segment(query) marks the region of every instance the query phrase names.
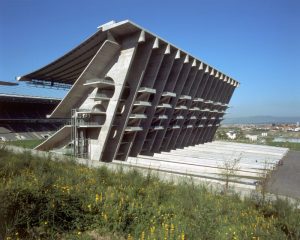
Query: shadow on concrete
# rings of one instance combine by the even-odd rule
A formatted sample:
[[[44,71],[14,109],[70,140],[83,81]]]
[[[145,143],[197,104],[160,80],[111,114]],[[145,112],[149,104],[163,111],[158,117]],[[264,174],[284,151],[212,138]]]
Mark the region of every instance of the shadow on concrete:
[[[279,166],[277,170],[273,172],[267,187],[269,192],[275,194],[282,195],[286,196],[300,199],[300,151],[289,151],[283,160],[283,165]]]

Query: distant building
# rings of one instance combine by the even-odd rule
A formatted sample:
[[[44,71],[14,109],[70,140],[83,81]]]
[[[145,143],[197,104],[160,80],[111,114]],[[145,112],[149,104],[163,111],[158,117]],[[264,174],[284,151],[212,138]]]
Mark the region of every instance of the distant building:
[[[268,135],[268,133],[266,132],[264,132],[262,133],[261,134],[262,137],[267,137]]]
[[[232,140],[236,139],[236,133],[231,131],[229,132],[226,133],[226,134],[228,138]]]
[[[257,141],[258,140],[258,136],[257,135],[253,135],[247,134],[245,137],[251,141]]]

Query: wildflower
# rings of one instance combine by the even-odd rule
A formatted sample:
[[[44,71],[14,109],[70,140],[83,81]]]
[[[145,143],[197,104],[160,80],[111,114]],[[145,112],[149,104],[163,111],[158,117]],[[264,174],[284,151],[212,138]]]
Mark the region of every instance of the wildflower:
[[[181,234],[181,240],[185,240],[185,237],[184,230]]]
[[[144,240],[145,238],[145,232],[143,231],[141,235],[141,240]]]
[[[168,224],[165,224],[164,226],[166,231],[167,231],[169,227]]]
[[[107,215],[103,212],[101,212],[101,216],[103,217],[106,222],[107,220]]]
[[[153,235],[155,231],[155,226],[151,226],[153,227],[150,227],[150,231],[151,235]]]
[[[43,223],[46,225],[49,223],[46,221]]]
[[[128,234],[127,240],[133,240],[133,236],[132,238],[131,234]]]
[[[92,209],[91,208],[91,204],[87,205],[87,206],[90,212]]]
[[[81,235],[81,231],[77,231],[79,232],[76,234]]]
[[[173,233],[175,228],[173,223],[171,223],[171,235]]]
[[[121,199],[119,202],[119,207],[121,207],[123,203],[123,201]]]

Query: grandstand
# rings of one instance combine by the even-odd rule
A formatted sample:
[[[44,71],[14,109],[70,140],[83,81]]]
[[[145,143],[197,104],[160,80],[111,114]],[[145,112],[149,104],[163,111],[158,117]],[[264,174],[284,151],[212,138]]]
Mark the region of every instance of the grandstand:
[[[19,140],[44,139],[47,138],[54,133],[57,129],[63,125],[66,120],[64,119],[47,119],[47,115],[51,113],[55,107],[60,103],[60,99],[47,98],[30,96],[25,95],[7,94],[2,93],[0,96],[0,140],[4,141]]]
[[[126,20],[121,22],[110,22],[100,26],[96,33],[69,52],[47,65],[28,74],[17,77],[17,81],[23,81],[37,87],[61,88],[70,90],[62,100],[57,99],[0,94],[0,136],[3,140],[46,139],[34,149],[41,151],[50,151],[62,154],[72,154],[76,157],[94,161],[89,162],[103,161],[118,165],[122,164],[145,169],[151,169],[182,176],[186,175],[200,179],[208,179],[212,182],[224,181],[224,163],[233,160],[239,160],[240,165],[237,171],[237,178],[232,181],[240,187],[254,189],[262,174],[275,168],[287,153],[288,149],[242,144],[229,144],[222,142],[213,142],[213,138],[227,111],[232,96],[239,83],[231,77],[130,21]]]
[[[125,161],[130,157],[135,157],[141,154],[148,155],[212,141],[214,135],[222,120],[234,91],[240,85],[237,81],[213,67],[134,23],[128,20],[118,22],[111,22],[101,25],[93,35],[75,48],[53,62],[28,74],[20,76],[16,79],[37,86],[71,88],[63,99],[51,114],[49,118],[66,118],[72,116],[71,124],[63,127],[51,137],[35,148],[38,150],[47,151],[72,151],[75,156],[93,160],[110,162],[115,159]]]

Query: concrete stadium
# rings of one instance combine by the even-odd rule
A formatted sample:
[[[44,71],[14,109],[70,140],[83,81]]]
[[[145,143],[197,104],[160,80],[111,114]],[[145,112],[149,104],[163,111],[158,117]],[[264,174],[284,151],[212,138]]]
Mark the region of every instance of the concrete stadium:
[[[57,127],[40,133],[33,129],[33,133],[46,140],[35,148],[40,151],[49,151],[61,154],[71,154],[78,158],[94,162],[108,162],[113,165],[120,164],[145,169],[151,169],[180,176],[189,176],[199,179],[205,179],[211,182],[221,182],[225,161],[239,158],[239,167],[236,172],[237,179],[232,180],[236,186],[253,190],[266,171],[275,169],[287,153],[289,149],[245,144],[219,142],[213,141],[215,133],[220,125],[229,106],[229,102],[239,83],[231,77],[130,21],[126,20],[121,22],[110,22],[100,26],[96,33],[72,50],[48,65],[28,74],[18,77],[18,81],[24,81],[34,86],[65,88],[69,91],[62,100],[54,99],[39,99],[31,103],[40,104],[44,101],[48,103],[42,107],[22,108],[29,117],[23,124],[29,126],[31,119],[39,119],[38,123]],[[13,137],[5,139],[2,135],[31,137],[29,133],[21,133],[18,128],[11,132],[5,132],[2,125],[0,136],[4,140],[13,140]],[[2,123],[22,117],[13,115],[17,110],[12,113],[3,105],[4,110],[0,119]],[[10,96],[17,100],[19,96]],[[35,99],[24,96],[23,99]]]
[[[51,114],[49,118],[72,118],[72,123],[64,127],[37,148],[41,150],[66,149],[66,145],[72,147],[76,156],[90,159],[110,162],[114,159],[122,160],[142,154],[150,155],[156,153],[212,141],[214,135],[224,115],[233,92],[239,83],[228,76],[135,24],[127,20],[120,22],[110,22],[99,27],[97,32],[70,52],[44,67],[29,74],[19,77],[18,81],[28,81],[32,83],[54,86],[64,86],[71,85],[69,92]]]

